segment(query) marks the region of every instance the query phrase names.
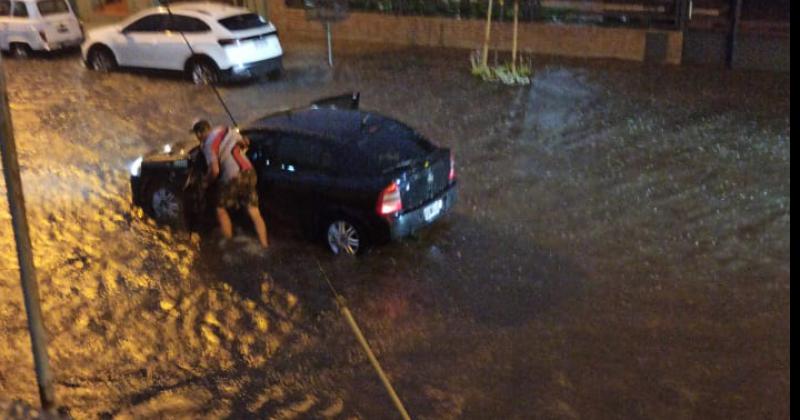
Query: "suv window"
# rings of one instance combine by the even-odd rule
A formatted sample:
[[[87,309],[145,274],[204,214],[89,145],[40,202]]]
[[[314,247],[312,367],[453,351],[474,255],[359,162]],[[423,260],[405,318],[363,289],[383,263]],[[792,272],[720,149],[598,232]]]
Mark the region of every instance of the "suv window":
[[[146,16],[127,26],[124,30],[124,32],[161,32],[166,30],[167,24],[166,20],[167,16],[166,14],[155,14]]]
[[[15,17],[28,17],[28,11],[26,6],[25,3],[19,2],[14,2],[12,14]]]
[[[6,16],[10,15],[10,1],[4,1],[0,0],[0,16]]]
[[[244,30],[258,28],[267,26],[267,22],[260,16],[254,13],[248,13],[246,14],[237,15],[219,20],[219,23],[229,30],[235,31],[238,30]]]
[[[68,13],[69,9],[67,4],[65,0],[43,0],[36,3],[38,8],[41,15],[44,16],[55,14]]]
[[[169,30],[173,31],[190,33],[205,32],[210,31],[210,27],[204,22],[199,19],[187,16],[173,14],[169,25],[168,26]]]

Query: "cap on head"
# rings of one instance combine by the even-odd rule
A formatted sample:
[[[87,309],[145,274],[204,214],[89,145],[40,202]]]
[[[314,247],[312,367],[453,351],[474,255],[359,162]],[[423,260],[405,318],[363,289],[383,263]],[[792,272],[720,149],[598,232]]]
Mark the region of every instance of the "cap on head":
[[[191,132],[197,134],[202,132],[207,129],[210,129],[211,125],[210,124],[207,120],[200,118],[198,118],[193,121],[192,125]]]

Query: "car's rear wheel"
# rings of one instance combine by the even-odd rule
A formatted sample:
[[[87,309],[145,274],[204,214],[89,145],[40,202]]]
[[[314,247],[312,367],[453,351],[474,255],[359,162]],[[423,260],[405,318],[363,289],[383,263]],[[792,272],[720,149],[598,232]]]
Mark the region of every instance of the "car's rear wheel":
[[[219,81],[219,71],[216,65],[211,60],[205,59],[198,59],[191,62],[188,67],[189,74],[192,80],[195,85],[203,85],[214,84]]]
[[[178,228],[183,228],[186,223],[186,217],[183,196],[176,187],[162,183],[158,183],[149,188],[149,192],[147,197],[149,201],[150,212],[152,216],[158,223],[167,225]]]
[[[326,242],[331,252],[336,255],[348,255],[353,256],[362,253],[366,247],[364,232],[360,225],[346,218],[337,218],[332,219],[327,225],[325,232]]]
[[[101,72],[109,72],[115,70],[117,66],[116,60],[112,52],[108,48],[102,47],[94,47],[90,52],[87,60],[90,68],[93,70]]]
[[[15,43],[10,45],[10,55],[18,59],[25,59],[30,57],[31,51],[30,47],[28,45],[20,43]]]

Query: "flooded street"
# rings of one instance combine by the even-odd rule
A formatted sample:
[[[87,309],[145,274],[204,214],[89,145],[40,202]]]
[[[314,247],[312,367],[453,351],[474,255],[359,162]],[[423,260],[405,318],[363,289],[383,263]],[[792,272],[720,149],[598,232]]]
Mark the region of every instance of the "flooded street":
[[[447,50],[338,53],[336,70],[326,69],[324,51],[287,47],[286,74],[282,80],[224,87],[220,91],[239,122],[348,90],[361,91],[361,107],[398,118],[455,153],[460,198],[453,212],[416,237],[376,249],[357,259],[335,259],[320,245],[268,220],[271,246],[267,253],[252,253],[255,235],[241,227],[233,245],[220,253],[218,232],[191,234],[159,227],[132,206],[127,164],[149,150],[185,138],[192,119],[201,115],[223,124],[226,116],[211,92],[179,78],[135,73],[96,74],[83,68],[77,54],[21,61],[3,57],[14,125],[58,400],[76,418],[396,418],[395,409],[331,298],[322,273],[341,291],[413,419],[627,418],[789,418],[790,167],[789,74],[542,58],[536,59],[533,83],[520,89],[484,83],[468,74],[468,52]],[[0,182],[0,396],[39,404],[4,185]]]

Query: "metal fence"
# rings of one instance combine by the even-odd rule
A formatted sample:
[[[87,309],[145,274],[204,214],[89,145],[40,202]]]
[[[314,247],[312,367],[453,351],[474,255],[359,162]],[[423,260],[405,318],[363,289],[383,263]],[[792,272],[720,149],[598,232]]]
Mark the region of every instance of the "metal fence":
[[[609,1],[591,0],[520,0],[520,22],[534,22],[577,23],[604,25],[648,26],[676,26],[680,17],[677,10],[687,3],[683,0],[613,0]],[[459,19],[485,19],[488,7],[488,0],[348,0],[350,11],[365,11],[399,15],[434,16],[441,16]],[[510,21],[513,17],[513,0],[494,0],[493,20]],[[304,0],[285,0],[288,7],[304,8]]]

